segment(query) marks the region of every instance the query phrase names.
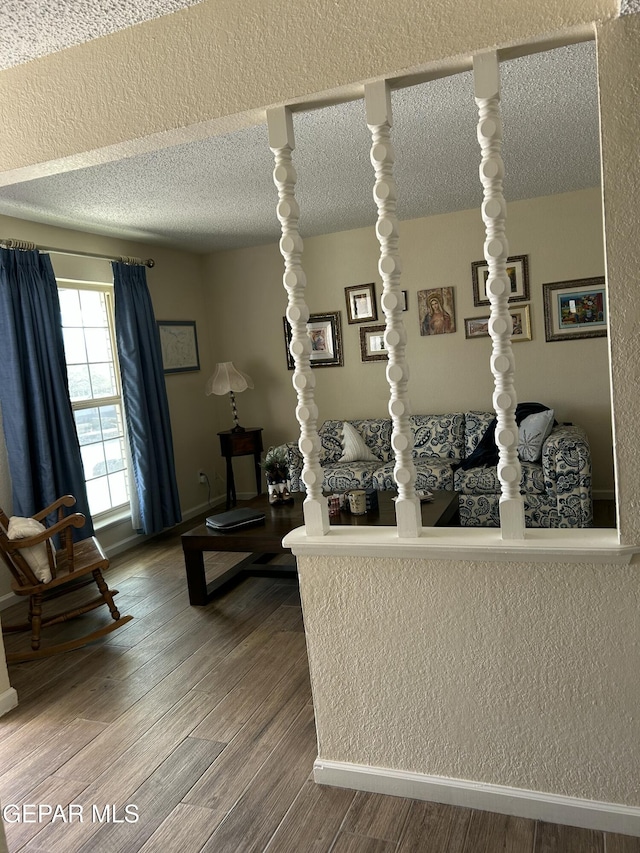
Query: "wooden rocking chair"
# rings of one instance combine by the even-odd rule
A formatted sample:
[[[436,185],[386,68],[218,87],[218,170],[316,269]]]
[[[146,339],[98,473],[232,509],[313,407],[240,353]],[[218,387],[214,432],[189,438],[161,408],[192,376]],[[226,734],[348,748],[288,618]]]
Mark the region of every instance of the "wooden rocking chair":
[[[122,617],[112,601],[118,590],[109,590],[101,573],[108,568],[109,562],[97,539],[93,537],[74,543],[72,536],[72,527],[81,528],[86,518],[80,513],[65,514],[65,508],[72,507],[76,502],[74,496],[66,495],[31,518],[45,526],[47,516],[57,511],[57,521],[37,534],[22,538],[9,538],[9,519],[0,507],[0,553],[13,577],[12,588],[15,594],[29,597],[27,622],[17,625],[3,626],[3,633],[31,630],[31,650],[8,652],[6,658],[8,662],[33,660],[78,648],[115,630],[131,620],[132,615]],[[113,620],[104,626],[76,639],[41,648],[40,643],[40,629],[67,621],[103,605],[108,606]],[[79,586],[92,582],[89,575],[93,576],[100,594],[96,598],[43,619],[42,612],[43,601],[78,591]],[[46,550],[46,561],[49,571],[44,564],[44,580],[40,580],[34,571],[34,553],[38,553],[41,563],[44,558],[43,546]],[[51,538],[60,534],[61,549],[56,551]],[[40,546],[39,552],[26,550]],[[39,575],[43,576],[43,570],[35,568]]]

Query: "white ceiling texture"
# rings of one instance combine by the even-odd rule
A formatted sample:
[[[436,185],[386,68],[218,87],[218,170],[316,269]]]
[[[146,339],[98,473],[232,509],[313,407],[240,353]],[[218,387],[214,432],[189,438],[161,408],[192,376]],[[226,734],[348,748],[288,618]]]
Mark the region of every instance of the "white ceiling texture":
[[[276,191],[272,181],[273,162],[264,124],[237,132],[104,164],[0,188],[0,213],[24,219],[200,252],[244,247],[278,240],[279,224],[275,215]],[[505,194],[508,201],[592,187],[600,182],[595,46],[591,41],[504,62],[501,67],[504,132]],[[479,151],[475,132],[477,115],[470,72],[392,92],[399,219],[408,219],[480,206],[482,194],[478,176]],[[371,225],[377,216],[372,198],[373,174],[369,159],[370,138],[361,100],[295,114],[297,195],[301,210],[300,230],[303,237]],[[189,0],[4,0],[0,12],[0,70],[192,4]]]

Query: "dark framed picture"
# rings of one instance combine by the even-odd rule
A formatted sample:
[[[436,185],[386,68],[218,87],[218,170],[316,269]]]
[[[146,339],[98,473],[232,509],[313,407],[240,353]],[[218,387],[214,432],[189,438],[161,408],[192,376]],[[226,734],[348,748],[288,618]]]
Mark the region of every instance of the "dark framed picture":
[[[378,325],[376,326],[360,328],[360,345],[362,362],[371,361],[388,360],[388,351],[385,343],[384,336],[386,325]]]
[[[399,293],[401,293],[401,308],[403,312],[408,310],[408,291],[404,290],[403,290]]]
[[[512,322],[512,331],[511,338],[512,342],[531,340],[530,308],[529,305],[517,307],[510,311]],[[489,337],[489,316],[473,318],[467,318],[464,320],[465,328],[465,336],[467,339],[476,338]]]
[[[452,333],[456,331],[454,296],[454,287],[441,287],[418,291],[418,310],[421,336],[425,336]]]
[[[508,257],[506,270],[510,281],[510,291],[508,299],[509,303],[516,302],[524,302],[529,300],[528,255],[522,255]],[[486,291],[486,285],[490,269],[485,261],[472,262],[473,297],[475,306],[490,306],[490,301]]]
[[[602,337],[607,336],[607,314],[605,280],[603,276],[570,281],[547,283],[543,284],[545,327],[545,336],[547,342]]]
[[[311,314],[307,326],[307,333],[311,341],[310,366],[316,367],[343,366],[343,356],[340,312],[332,312],[323,314]],[[293,370],[295,366],[293,357],[290,351],[291,337],[291,328],[286,318],[283,317],[285,343],[288,369]]]
[[[378,318],[374,283],[371,283],[362,285],[352,286],[345,288],[345,294],[347,309],[347,318],[349,324],[376,321]]]
[[[165,374],[200,370],[199,356],[195,321],[157,321],[162,355],[163,369]]]

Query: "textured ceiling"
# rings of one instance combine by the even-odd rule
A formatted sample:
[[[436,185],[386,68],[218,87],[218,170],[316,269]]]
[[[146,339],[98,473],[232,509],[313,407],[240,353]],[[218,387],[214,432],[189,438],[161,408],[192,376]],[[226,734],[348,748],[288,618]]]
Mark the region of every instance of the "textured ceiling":
[[[260,244],[277,240],[280,228],[275,216],[276,191],[272,181],[273,163],[264,124],[225,136],[179,146],[115,162],[0,188],[0,213],[29,220],[202,252]],[[594,43],[583,43],[506,62],[501,65],[504,129],[505,197],[514,200],[596,186],[599,182],[597,86]],[[398,216],[403,219],[478,207],[482,201],[478,174],[479,152],[475,130],[477,118],[471,74],[467,73],[393,92],[395,175],[398,186]],[[370,137],[365,122],[362,100],[293,115],[296,140],[294,159],[298,174],[297,196],[301,207],[300,229],[303,237],[369,225],[377,214],[372,199],[373,172],[369,160]],[[107,5],[159,14],[188,3],[123,3]]]
[[[159,17],[198,3],[202,0],[2,0],[0,7],[0,70],[8,68],[134,25],[150,19]]]

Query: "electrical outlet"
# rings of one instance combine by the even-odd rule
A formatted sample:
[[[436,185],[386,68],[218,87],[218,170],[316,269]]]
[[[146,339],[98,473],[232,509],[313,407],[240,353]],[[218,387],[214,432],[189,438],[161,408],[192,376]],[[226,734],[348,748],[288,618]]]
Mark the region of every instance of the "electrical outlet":
[[[207,482],[207,476],[204,470],[200,469],[198,473],[198,482],[202,484],[206,484]]]

